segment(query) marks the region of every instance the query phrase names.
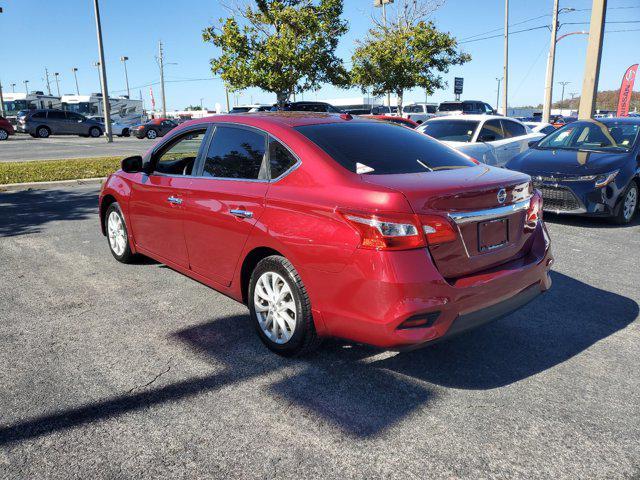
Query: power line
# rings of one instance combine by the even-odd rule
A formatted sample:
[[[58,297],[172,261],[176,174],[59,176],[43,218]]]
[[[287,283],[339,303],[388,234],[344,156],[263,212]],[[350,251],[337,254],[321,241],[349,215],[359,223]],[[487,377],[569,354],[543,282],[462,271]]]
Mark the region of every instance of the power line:
[[[544,25],[540,26],[509,32],[509,36],[514,34],[526,32],[541,29],[547,29],[550,27],[547,25]],[[483,40],[495,38],[502,37],[505,35],[503,34],[496,34],[498,35],[494,35],[486,37],[479,38],[471,40],[462,41],[458,42],[459,44],[470,43]]]
[[[509,28],[542,18],[550,16],[550,14],[546,14],[540,16],[534,17],[520,21],[515,23],[509,24]],[[484,35],[498,31],[503,31],[505,27],[500,27],[495,29],[494,29],[481,33],[466,37],[465,37],[460,40],[467,40],[472,39],[476,37]]]

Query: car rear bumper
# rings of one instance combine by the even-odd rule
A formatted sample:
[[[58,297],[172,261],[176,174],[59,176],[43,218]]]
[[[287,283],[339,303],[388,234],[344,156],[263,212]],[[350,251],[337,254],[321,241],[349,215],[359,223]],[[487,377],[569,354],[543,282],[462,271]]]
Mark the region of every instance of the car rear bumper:
[[[406,349],[425,345],[479,326],[508,314],[524,305],[551,286],[549,273],[553,260],[549,246],[549,238],[543,225],[539,224],[530,250],[527,255],[486,271],[477,273],[448,282],[437,271],[426,249],[390,252],[357,251],[354,255],[354,264],[338,274],[304,272],[303,279],[308,284],[314,309],[320,312],[324,334],[390,349]],[[403,328],[406,320],[427,319],[427,323],[420,327]],[[325,284],[321,287],[315,285],[318,281]],[[318,288],[325,293],[318,297]]]

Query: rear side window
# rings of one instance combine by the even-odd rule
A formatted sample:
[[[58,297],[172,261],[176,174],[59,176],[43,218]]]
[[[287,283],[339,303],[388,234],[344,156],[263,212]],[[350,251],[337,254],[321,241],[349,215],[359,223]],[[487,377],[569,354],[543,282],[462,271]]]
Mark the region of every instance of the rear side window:
[[[503,129],[504,129],[505,138],[516,137],[526,135],[526,130],[524,126],[515,122],[507,120],[502,120]]]
[[[203,176],[223,178],[244,179],[267,179],[266,166],[264,162],[266,142],[263,134],[248,129],[225,126],[220,126],[216,129],[207,153],[204,165]]]
[[[31,118],[38,119],[42,119],[46,118],[46,112],[38,112],[31,115]]]
[[[65,120],[66,118],[65,112],[59,111],[49,111],[48,114],[48,119],[57,120]]]
[[[269,138],[269,158],[271,178],[275,179],[279,177],[295,164],[297,160],[285,146],[281,143],[273,138]]]
[[[456,111],[463,110],[463,106],[462,102],[456,103],[451,102],[453,103],[444,103],[440,104],[439,109],[439,111],[443,112],[448,111]]]
[[[482,128],[478,137],[478,142],[484,142],[495,141],[504,139],[504,135],[502,129],[500,121],[496,120],[490,120],[485,122]]]
[[[420,128],[420,131],[436,139],[443,141],[470,142],[478,126],[479,122],[475,121],[461,120],[434,120],[423,124]]]
[[[475,164],[465,156],[427,136],[407,128],[384,122],[357,122],[351,123],[338,123],[300,126],[295,129],[316,144],[337,162],[350,171],[361,174],[393,174],[416,173],[474,166]]]

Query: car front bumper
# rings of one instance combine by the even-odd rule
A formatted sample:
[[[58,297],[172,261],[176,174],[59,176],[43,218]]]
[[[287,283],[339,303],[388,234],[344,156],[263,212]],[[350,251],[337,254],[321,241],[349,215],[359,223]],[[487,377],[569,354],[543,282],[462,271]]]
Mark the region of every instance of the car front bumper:
[[[584,182],[559,182],[555,183],[534,181],[534,186],[541,191],[543,198],[543,209],[551,213],[593,216],[609,216],[613,215],[619,195],[624,191],[625,185],[619,186],[614,182],[604,187],[596,188],[592,181]]]
[[[389,252],[379,252],[359,250],[354,254],[354,263],[339,274],[303,274],[303,281],[309,284],[308,292],[324,292],[322,296],[313,295],[311,301],[321,318],[323,334],[343,338],[384,348],[401,350],[419,347],[465,331],[501,317],[524,305],[551,286],[549,272],[553,261],[546,229],[542,223],[537,226],[529,254],[489,270],[467,276],[450,283],[442,277],[435,267],[426,249]],[[429,318],[427,325],[403,329],[404,322],[416,318]],[[324,286],[315,285],[321,281]]]

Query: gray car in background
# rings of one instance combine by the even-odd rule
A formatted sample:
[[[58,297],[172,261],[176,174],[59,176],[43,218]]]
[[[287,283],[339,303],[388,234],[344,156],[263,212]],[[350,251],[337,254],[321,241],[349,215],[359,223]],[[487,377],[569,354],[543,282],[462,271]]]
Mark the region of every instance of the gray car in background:
[[[70,135],[87,136],[97,138],[103,134],[104,127],[101,123],[74,112],[54,109],[37,109],[20,112],[17,118],[18,127],[18,131],[29,133],[31,136],[39,138],[47,138],[51,135]]]

